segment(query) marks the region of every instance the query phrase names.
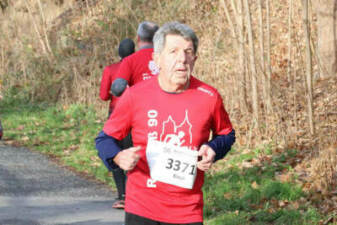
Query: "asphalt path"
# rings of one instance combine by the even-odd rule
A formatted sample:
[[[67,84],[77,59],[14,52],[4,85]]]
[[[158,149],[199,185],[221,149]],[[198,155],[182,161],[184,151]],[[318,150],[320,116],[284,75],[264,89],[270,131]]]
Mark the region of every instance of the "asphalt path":
[[[81,176],[65,168],[58,165],[47,157],[39,153],[31,151],[25,148],[7,146],[3,145],[0,140],[0,225],[123,225],[124,211],[122,210],[112,209],[112,203],[116,196],[107,186]]]

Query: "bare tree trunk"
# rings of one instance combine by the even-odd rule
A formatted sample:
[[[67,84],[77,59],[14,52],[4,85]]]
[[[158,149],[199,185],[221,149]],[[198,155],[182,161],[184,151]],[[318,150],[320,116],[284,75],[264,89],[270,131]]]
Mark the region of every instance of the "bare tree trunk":
[[[272,72],[271,67],[271,51],[270,24],[270,7],[269,0],[266,0],[266,28],[267,30],[266,47],[267,69],[267,85],[266,83],[267,88],[266,93],[267,91],[267,97],[266,101],[267,107],[267,113],[271,113],[272,112],[271,95],[271,76]]]
[[[239,43],[236,32],[236,28],[231,17],[228,7],[225,2],[224,0],[220,0],[220,4],[221,4],[224,10],[226,18],[229,24],[230,29],[232,34],[232,39],[233,37],[235,49],[239,49]],[[242,107],[240,97],[242,96],[240,95],[241,89],[241,81],[239,76],[236,76],[236,77],[232,79],[234,84],[238,84],[233,86],[234,91],[233,96],[239,96],[239,107],[240,111]],[[235,8],[234,10],[234,17],[236,18],[237,14],[236,16]],[[239,72],[241,68],[238,68]],[[240,75],[240,72],[239,73]]]
[[[265,70],[265,66],[264,39],[264,30],[263,17],[262,4],[262,0],[258,0],[258,4],[259,20],[259,30],[260,34],[259,38],[260,52],[260,67],[262,75],[261,79],[262,81],[263,95],[263,99],[267,99],[267,89],[266,78],[265,74],[266,74]],[[266,109],[266,104],[264,104],[264,105]]]
[[[240,93],[239,91],[240,99],[240,105],[245,113],[246,111],[247,113],[247,90],[246,83],[247,85],[245,72],[246,74],[245,65],[245,50],[244,26],[243,9],[242,0],[237,0],[237,11],[238,15],[236,16],[237,20],[238,29],[239,43],[239,72],[241,81],[240,84]],[[233,5],[233,0],[232,3]]]
[[[263,19],[262,4],[262,0],[258,0],[258,4],[259,20],[259,28],[260,36],[259,40],[260,50],[260,58],[261,70],[264,74],[265,71],[265,67],[264,52],[264,28]],[[263,80],[264,82],[264,79]]]
[[[317,43],[318,55],[320,67],[320,77],[337,76],[337,0],[312,0],[313,7],[316,11],[317,15],[317,28],[318,36]]]
[[[289,6],[288,23],[288,31],[289,29],[288,36],[288,63],[287,74],[288,82],[291,82],[291,78],[292,60],[292,16],[293,0],[289,0]]]
[[[237,37],[234,24],[230,16],[230,14],[227,6],[225,2],[223,1],[225,0],[222,0],[220,1],[222,5],[225,12],[226,17],[231,29],[232,35],[235,41],[235,44],[237,44],[237,39],[238,41]]]
[[[44,34],[45,41],[47,49],[48,49],[49,53],[53,53],[52,52],[49,42],[47,33],[46,28],[47,24],[46,26],[46,22],[42,7],[41,1],[39,0],[38,1],[38,3],[41,17],[42,21],[42,25],[43,23],[42,27]]]
[[[310,44],[310,34],[308,16],[308,0],[302,0],[302,5],[303,21],[305,33],[304,32],[306,44],[306,78],[308,94],[307,93],[308,103],[308,116],[310,131],[311,135],[314,135],[315,129],[314,131],[313,112],[313,97],[312,76],[312,60]]]
[[[296,70],[294,70],[293,83],[292,82],[293,90],[293,104],[294,106],[298,105],[297,99],[296,97],[297,93],[296,84]],[[296,107],[293,107],[293,114],[294,128],[296,133],[298,130],[298,124],[297,115],[297,111]],[[297,135],[293,136],[295,137],[295,142],[297,142],[298,137]]]
[[[293,105],[296,106],[298,104],[296,97],[297,93],[296,80],[296,69],[293,70],[293,65],[295,65],[295,59],[292,58],[293,48],[293,43],[292,39],[293,35],[293,28],[292,30],[293,22],[293,0],[289,0],[288,24],[288,61],[287,74],[288,82],[291,82],[292,90],[292,97]],[[292,111],[293,117],[294,129],[293,133],[297,133],[298,129],[297,112],[296,108],[297,107],[293,107]],[[296,144],[297,142],[297,135],[294,135],[295,141]],[[288,131],[289,129],[291,127],[288,127]]]
[[[250,65],[251,71],[251,75],[252,95],[253,115],[254,119],[256,122],[257,128],[259,128],[259,115],[258,104],[259,106],[258,96],[257,89],[258,91],[257,82],[257,74],[255,60],[255,53],[253,39],[253,30],[251,22],[251,17],[249,5],[248,0],[244,0],[244,6],[246,11],[247,27],[248,36],[249,48],[250,52],[249,53]]]
[[[231,0],[231,6],[233,10],[234,14],[234,17],[236,21],[236,29],[234,28],[234,24],[231,20],[229,16],[229,11],[227,6],[223,0],[221,0],[221,2],[225,10],[226,16],[229,21],[230,25],[232,28],[232,30],[236,30],[235,34],[236,42],[236,47],[238,50],[238,57],[239,61],[238,74],[239,74],[238,79],[239,86],[238,88],[239,100],[241,112],[247,112],[247,100],[246,87],[245,70],[245,66],[244,43],[244,32],[243,17],[242,0],[237,0],[237,4],[236,6],[234,0]]]
[[[234,13],[234,17],[236,21],[236,28],[231,18],[228,7],[225,2],[224,0],[219,1],[222,5],[224,9],[227,20],[230,26],[233,37],[235,40],[235,49],[238,49],[238,53],[239,63],[238,72],[239,76],[237,78],[237,83],[239,84],[237,88],[237,92],[239,97],[240,112],[247,112],[246,91],[245,73],[244,60],[244,44],[243,31],[242,8],[242,0],[238,0],[238,7],[241,7],[240,12],[238,12],[234,2],[232,1],[234,0],[231,1],[231,5]]]

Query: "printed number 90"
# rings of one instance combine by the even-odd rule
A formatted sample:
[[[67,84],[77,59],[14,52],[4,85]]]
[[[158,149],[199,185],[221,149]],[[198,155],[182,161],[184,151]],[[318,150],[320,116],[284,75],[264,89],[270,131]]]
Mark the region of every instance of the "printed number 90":
[[[196,166],[194,165],[189,165],[191,164],[184,162],[179,161],[181,160],[175,160],[171,158],[168,158],[167,160],[167,164],[165,168],[167,169],[171,169],[175,171],[179,171],[189,173],[187,174],[191,175],[195,174],[195,170]],[[189,172],[188,169],[188,168],[190,168]]]

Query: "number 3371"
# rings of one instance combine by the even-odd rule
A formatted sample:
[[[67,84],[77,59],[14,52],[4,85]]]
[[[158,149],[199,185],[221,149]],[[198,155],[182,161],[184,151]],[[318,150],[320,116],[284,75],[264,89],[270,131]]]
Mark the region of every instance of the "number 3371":
[[[167,159],[166,169],[171,169],[175,171],[179,171],[183,173],[189,173],[187,174],[191,175],[195,174],[196,170],[196,166],[191,164],[170,158]]]

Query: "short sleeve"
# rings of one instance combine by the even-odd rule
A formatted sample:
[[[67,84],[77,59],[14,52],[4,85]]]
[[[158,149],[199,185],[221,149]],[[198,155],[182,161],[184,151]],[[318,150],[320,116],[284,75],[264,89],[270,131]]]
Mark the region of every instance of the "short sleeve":
[[[113,112],[110,116],[109,118],[104,125],[103,130],[106,134],[111,136],[119,140],[122,140],[129,133],[131,128],[132,110],[130,106],[131,106],[131,96],[128,88],[119,99]]]

